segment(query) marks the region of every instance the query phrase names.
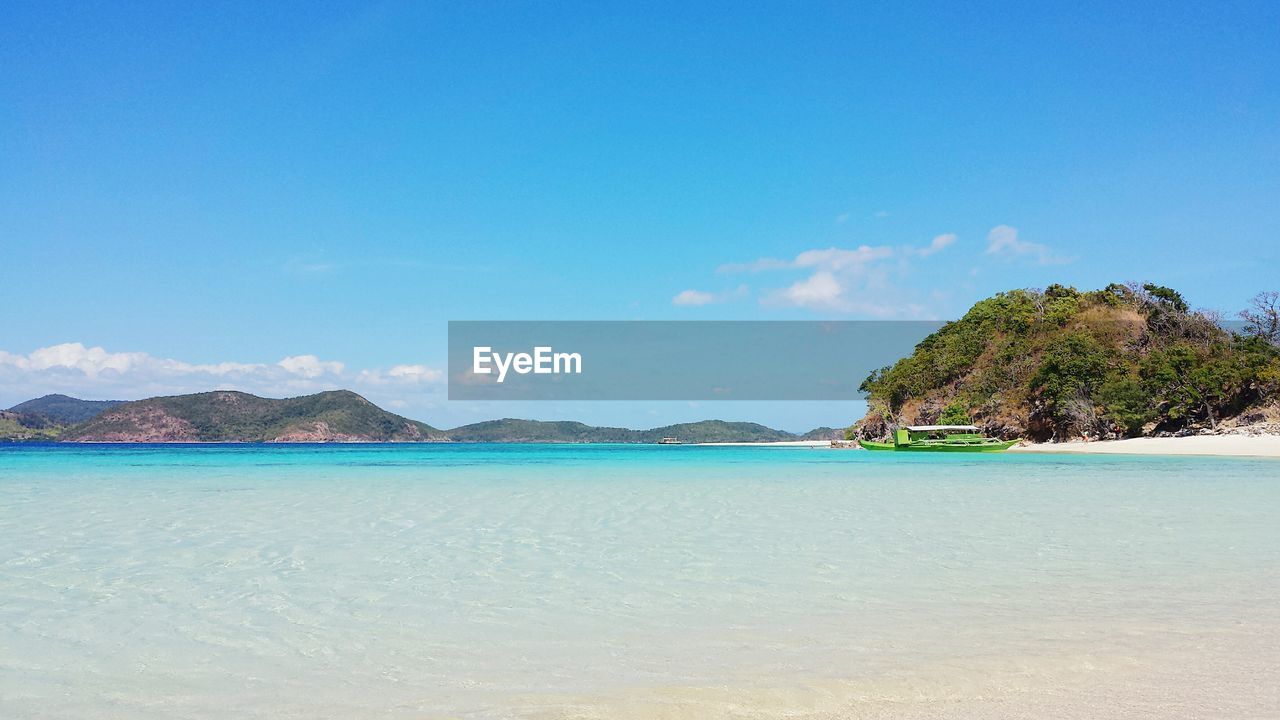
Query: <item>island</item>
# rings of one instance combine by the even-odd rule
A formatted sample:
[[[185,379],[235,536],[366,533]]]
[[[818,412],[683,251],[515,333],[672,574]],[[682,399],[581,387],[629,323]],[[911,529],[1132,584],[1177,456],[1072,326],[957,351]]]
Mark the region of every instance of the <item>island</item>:
[[[868,399],[868,413],[849,429],[850,439],[886,439],[899,426],[937,424],[973,424],[990,436],[1040,443],[1214,434],[1280,434],[1280,299],[1275,292],[1258,294],[1238,330],[1228,329],[1215,314],[1192,310],[1182,295],[1173,289],[1149,283],[1120,285],[1084,292],[1057,284],[1042,290],[1014,290],[977,302],[964,316],[925,338],[908,357],[871,374],[861,386]]]

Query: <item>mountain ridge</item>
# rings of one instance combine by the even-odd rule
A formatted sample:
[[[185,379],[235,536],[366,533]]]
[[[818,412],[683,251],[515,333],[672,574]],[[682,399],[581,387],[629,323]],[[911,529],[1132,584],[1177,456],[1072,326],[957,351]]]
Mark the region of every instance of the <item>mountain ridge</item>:
[[[58,425],[70,425],[86,421],[125,401],[115,400],[85,400],[58,393],[53,393],[19,403],[8,409],[9,412],[16,413],[32,420],[37,420]]]
[[[356,393],[345,390],[327,391],[299,397],[279,399],[264,398],[242,392],[222,390],[195,394],[156,397],[121,404],[65,431],[58,440],[76,442],[390,442],[423,441],[439,438],[439,431],[429,425],[387,412]]]
[[[686,443],[729,442],[772,442],[829,438],[832,428],[818,428],[802,436],[751,422],[708,420],[641,429],[589,425],[574,421],[545,421],[508,418],[472,423],[445,430],[388,412],[352,391],[339,390],[283,399],[264,398],[243,392],[225,390],[124,401],[83,401],[65,396],[45,396],[14,406],[40,409],[52,405],[97,412],[80,423],[65,423],[31,412],[0,411],[0,440],[114,443],[141,442],[353,442],[560,443],[655,443],[663,437],[675,437]]]

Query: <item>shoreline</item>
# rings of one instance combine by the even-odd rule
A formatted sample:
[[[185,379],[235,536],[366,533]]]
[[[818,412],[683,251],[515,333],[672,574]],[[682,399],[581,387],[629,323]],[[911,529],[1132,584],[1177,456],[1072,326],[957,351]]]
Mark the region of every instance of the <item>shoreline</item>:
[[[1074,441],[1058,443],[1026,443],[1015,446],[1006,451],[1012,453],[1070,454],[1117,454],[1159,456],[1208,456],[1280,458],[1280,435],[1235,435],[1230,434],[1089,441]],[[365,445],[524,445],[542,444],[559,445],[654,445],[654,443],[575,443],[562,442],[536,443],[514,441],[500,442],[430,441],[326,441],[300,442],[191,441],[132,442],[120,441],[0,441],[0,446],[47,445],[81,446],[148,445],[190,446],[199,445],[261,445],[265,446],[320,445],[354,446]],[[747,447],[793,449],[831,449],[862,450],[856,446],[834,448],[830,440],[797,440],[762,442],[686,442],[672,447]]]
[[[1038,453],[1105,454],[1187,456],[1216,456],[1280,458],[1280,435],[1196,435],[1180,437],[1137,438],[1114,440],[1024,444],[1013,447],[1007,452]]]
[[[1280,458],[1280,435],[1201,435],[1177,437],[1136,438],[1116,440],[1076,441],[1057,443],[1024,443],[1011,448],[1006,452],[1029,453],[1090,454],[1114,454],[1160,456],[1208,456]],[[776,442],[734,442],[688,443],[701,446],[834,449],[829,441],[780,441]],[[862,449],[855,446],[841,449]]]
[[[1280,435],[1202,435],[1178,437],[1137,438],[1117,440],[1077,441],[1057,443],[1024,443],[1011,448],[1006,452],[1029,453],[1090,454],[1116,454],[1158,456],[1207,456],[1280,458]],[[833,449],[830,441],[780,441],[776,442],[734,442],[688,443],[697,446]],[[842,449],[862,450],[856,446]]]

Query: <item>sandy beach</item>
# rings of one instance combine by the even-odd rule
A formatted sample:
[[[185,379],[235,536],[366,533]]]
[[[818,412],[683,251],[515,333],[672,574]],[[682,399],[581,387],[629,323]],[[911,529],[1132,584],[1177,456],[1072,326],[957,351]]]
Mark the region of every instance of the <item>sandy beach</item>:
[[[1009,452],[1116,454],[1190,456],[1280,457],[1280,435],[1207,435],[1200,436],[1145,438],[1105,441],[1055,443],[1027,443],[1011,448]],[[703,446],[745,447],[814,448],[831,448],[830,441],[791,441],[756,443],[696,443]]]
[[[1181,437],[1141,438],[1107,441],[1027,444],[1014,447],[1009,452],[1088,453],[1105,454],[1174,455],[1202,455],[1264,457],[1280,457],[1280,435],[1206,435]]]

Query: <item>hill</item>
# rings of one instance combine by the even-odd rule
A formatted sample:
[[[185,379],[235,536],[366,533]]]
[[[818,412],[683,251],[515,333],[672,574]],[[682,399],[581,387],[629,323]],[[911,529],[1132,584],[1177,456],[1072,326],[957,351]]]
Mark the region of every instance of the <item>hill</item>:
[[[445,431],[387,412],[351,391],[334,391],[287,399],[270,399],[233,391],[218,391],[133,401],[85,401],[59,395],[47,396],[16,405],[27,412],[0,411],[0,441],[57,440],[80,442],[402,442],[434,441],[513,443],[655,443],[663,437],[675,437],[686,443],[791,441],[799,439],[829,439],[843,432],[821,427],[801,436],[754,423],[713,420],[677,424],[645,430],[596,426],[570,421],[540,421],[507,418],[470,424]],[[69,424],[78,412],[89,416],[83,423]]]
[[[219,391],[148,399],[117,405],[84,423],[67,430],[59,439],[82,442],[357,442],[422,441],[440,438],[440,433],[428,425],[387,412],[353,392],[341,390],[285,399],[270,399],[233,391]]]
[[[21,414],[9,411],[0,411],[0,441],[47,441],[56,439],[63,426],[49,425]]]
[[[458,442],[535,442],[558,443],[654,443],[664,437],[676,437],[685,442],[763,442],[779,440],[795,440],[795,435],[753,423],[713,420],[672,425],[646,430],[635,430],[624,428],[591,426],[579,422],[503,419],[472,424],[446,431],[442,434],[450,440]]]
[[[637,432],[639,442],[656,442],[664,437],[675,437],[686,443],[730,442],[769,442],[795,440],[796,436],[791,433],[770,428],[756,423],[744,422],[730,422],[718,420],[708,420],[696,422],[676,424]]]
[[[60,394],[51,394],[29,400],[9,408],[9,411],[33,419],[40,419],[52,425],[70,425],[86,421],[123,402],[110,400],[104,401],[83,400]]]
[[[809,431],[799,436],[797,439],[809,441],[834,440],[839,440],[843,439],[845,431],[843,428],[834,428],[823,426]]]
[[[538,421],[506,418],[498,420],[480,422],[455,428],[444,433],[449,440],[457,442],[513,442],[540,443],[635,442],[635,431],[623,428],[598,427],[570,421]]]
[[[861,387],[868,396],[869,413],[851,429],[860,438],[886,437],[893,427],[908,424],[975,422],[989,433],[1005,437],[1024,437],[1039,441],[1079,437],[1108,438],[1219,429],[1225,425],[1275,420],[1280,382],[1280,351],[1276,346],[1274,295],[1261,294],[1254,303],[1271,315],[1270,325],[1245,312],[1250,328],[1240,335],[1225,331],[1211,315],[1192,311],[1179,292],[1156,285],[1114,285],[1088,293],[1055,284],[1043,291],[1016,289],[976,303],[962,319],[949,323],[917,345],[912,355],[870,375]]]

